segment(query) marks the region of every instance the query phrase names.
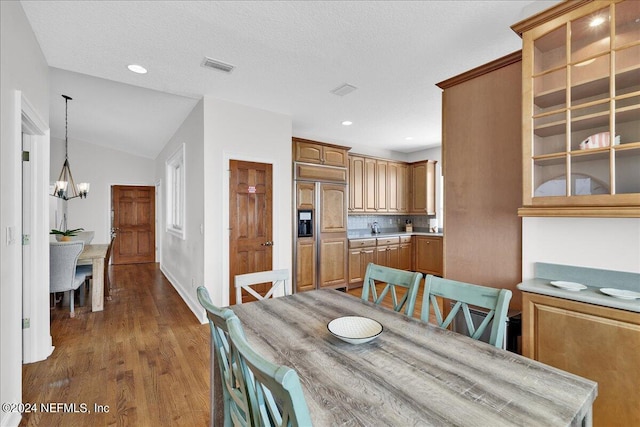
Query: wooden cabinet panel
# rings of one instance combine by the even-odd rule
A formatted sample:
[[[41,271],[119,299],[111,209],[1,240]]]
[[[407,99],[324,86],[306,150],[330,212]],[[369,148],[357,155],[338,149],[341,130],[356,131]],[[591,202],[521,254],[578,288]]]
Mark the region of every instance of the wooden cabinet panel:
[[[312,238],[306,238],[302,239],[298,239],[296,247],[297,262],[296,263],[296,292],[314,290],[316,287],[315,281],[316,273],[315,240]]]
[[[296,184],[297,198],[296,196],[297,209],[313,209],[315,201],[315,184],[301,182]]]
[[[395,164],[397,180],[396,183],[396,204],[398,213],[407,213],[409,210],[409,165],[405,164]]]
[[[365,196],[365,212],[376,212],[377,208],[376,174],[376,159],[365,158],[365,163],[364,167],[365,173],[365,182],[364,186]]]
[[[409,165],[406,163],[370,158],[363,156],[349,156],[349,183],[350,187],[349,208],[349,213],[360,213],[364,212],[401,214],[409,212],[409,196],[410,178]]]
[[[342,232],[346,233],[347,229],[347,202],[346,185],[340,185],[321,183],[320,188],[321,209],[320,216],[320,225],[322,233],[331,233]]]
[[[362,286],[367,265],[375,262],[375,244],[373,247],[355,248],[349,250],[349,289]]]
[[[640,405],[638,405],[638,384],[640,384],[640,313],[637,313],[541,295],[523,292],[523,355],[538,361],[592,380],[598,382],[598,396],[593,405],[593,426],[623,426],[640,425]]]
[[[422,214],[435,215],[436,208],[435,199],[436,201],[435,169],[436,161],[425,161],[411,164],[410,169],[411,189],[410,208],[410,212],[414,214]]]
[[[402,270],[406,270],[408,271],[412,269],[412,263],[413,259],[412,254],[412,245],[410,240],[406,243],[402,243],[399,245],[398,262],[398,268]]]
[[[321,256],[319,260],[319,267],[320,271],[319,278],[319,288],[330,287],[337,287],[346,286],[348,281],[347,270],[347,237],[331,238],[322,239],[320,243],[320,252]]]
[[[415,243],[414,258],[414,270],[422,273],[442,276],[443,264],[443,252],[442,237],[416,236],[414,238]]]
[[[328,166],[348,167],[348,147],[341,147],[298,138],[293,138],[294,148],[294,161],[317,164]]]
[[[322,164],[322,147],[320,144],[305,142],[297,142],[295,145],[295,155],[294,157],[296,161],[319,164]]]
[[[349,212],[357,213],[358,212],[365,212],[365,160],[363,157],[355,156],[349,156]]]
[[[399,244],[381,245],[379,244],[376,248],[376,264],[386,266],[392,268],[399,268]]]
[[[346,149],[329,146],[323,146],[323,164],[329,166],[339,166],[348,167],[348,155]]]
[[[387,177],[388,162],[384,161],[377,160],[376,163],[375,186],[376,190],[376,211],[381,212],[386,212],[388,208]]]

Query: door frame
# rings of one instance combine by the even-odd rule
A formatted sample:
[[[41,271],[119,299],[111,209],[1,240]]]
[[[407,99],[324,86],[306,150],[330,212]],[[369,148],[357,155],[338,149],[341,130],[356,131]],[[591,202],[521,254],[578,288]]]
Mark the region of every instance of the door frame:
[[[20,198],[21,221],[29,221],[30,237],[29,249],[23,252],[21,247],[21,257],[26,257],[20,267],[22,319],[28,318],[30,325],[22,330],[22,344],[20,348],[23,364],[44,360],[50,356],[54,349],[50,332],[49,297],[49,219],[48,215],[50,199],[49,191],[50,151],[50,135],[48,126],[22,92],[16,90],[16,111],[20,113],[20,131],[16,133],[20,141],[20,150],[22,150],[22,132],[30,136],[30,182],[24,183],[30,187],[24,191],[28,194],[30,207],[23,220],[23,210],[26,203]],[[22,245],[22,228],[22,222],[16,235],[17,244]],[[20,188],[23,188],[22,165],[20,165]]]
[[[278,202],[282,200],[281,192],[286,191],[291,191],[291,189],[279,189],[276,185],[280,180],[283,173],[291,173],[290,164],[284,166],[276,158],[250,156],[243,154],[224,152],[223,157],[224,172],[222,194],[223,205],[222,214],[221,228],[222,244],[222,275],[221,279],[222,287],[219,291],[222,297],[223,306],[228,306],[230,299],[230,244],[229,197],[230,175],[230,161],[233,160],[268,164],[272,165],[272,235],[276,245],[272,253],[272,268],[288,268],[291,272],[291,260],[282,260],[280,246],[291,242],[279,242],[284,234],[276,218],[284,213],[285,208],[293,212],[289,206],[280,206],[283,204]],[[290,279],[288,286],[292,285]]]

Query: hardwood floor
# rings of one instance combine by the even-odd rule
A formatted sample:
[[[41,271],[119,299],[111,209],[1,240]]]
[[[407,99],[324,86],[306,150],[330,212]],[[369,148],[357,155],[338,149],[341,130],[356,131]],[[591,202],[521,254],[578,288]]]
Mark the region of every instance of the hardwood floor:
[[[24,413],[20,426],[206,426],[209,422],[209,326],[199,322],[161,272],[157,264],[110,266],[111,300],[106,300],[104,312],[91,313],[89,301],[84,307],[76,307],[76,318],[69,318],[69,307],[57,307],[51,310],[51,333],[55,350],[47,360],[23,366],[23,403],[37,403],[38,412]],[[419,317],[422,295],[420,290],[416,304],[415,317]],[[49,404],[50,413],[43,412],[40,404]],[[359,297],[362,290],[358,288],[348,292]],[[96,405],[103,407],[103,412],[96,411]]]
[[[98,426],[103,425],[160,426],[164,425],[207,426],[209,421],[209,325],[201,325],[160,271],[157,264],[111,266],[110,275],[112,286],[111,301],[105,301],[104,312],[91,313],[89,305],[76,308],[76,318],[70,318],[68,306],[51,309],[51,333],[55,350],[47,360],[23,366],[23,402],[38,403],[38,412],[24,414],[20,426]],[[73,407],[52,406],[59,413],[43,413],[39,404],[58,403],[77,405]],[[108,407],[108,413],[96,413],[94,404]]]

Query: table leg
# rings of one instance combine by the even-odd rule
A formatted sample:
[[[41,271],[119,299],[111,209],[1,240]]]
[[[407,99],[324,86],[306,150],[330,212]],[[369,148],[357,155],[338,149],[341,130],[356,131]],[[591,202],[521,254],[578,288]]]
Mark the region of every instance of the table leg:
[[[94,258],[92,264],[92,272],[93,276],[92,283],[92,312],[103,311],[104,305],[104,258]]]

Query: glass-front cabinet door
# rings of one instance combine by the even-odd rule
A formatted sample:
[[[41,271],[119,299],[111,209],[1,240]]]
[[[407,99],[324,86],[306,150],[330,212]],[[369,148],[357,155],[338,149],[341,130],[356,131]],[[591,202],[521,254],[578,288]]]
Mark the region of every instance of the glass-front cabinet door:
[[[640,0],[618,1],[593,1],[523,32],[523,120],[524,190],[522,215],[535,214],[536,208],[555,208],[554,215],[559,213],[558,207],[566,207],[576,215],[602,212],[604,216],[637,216],[640,211]]]

